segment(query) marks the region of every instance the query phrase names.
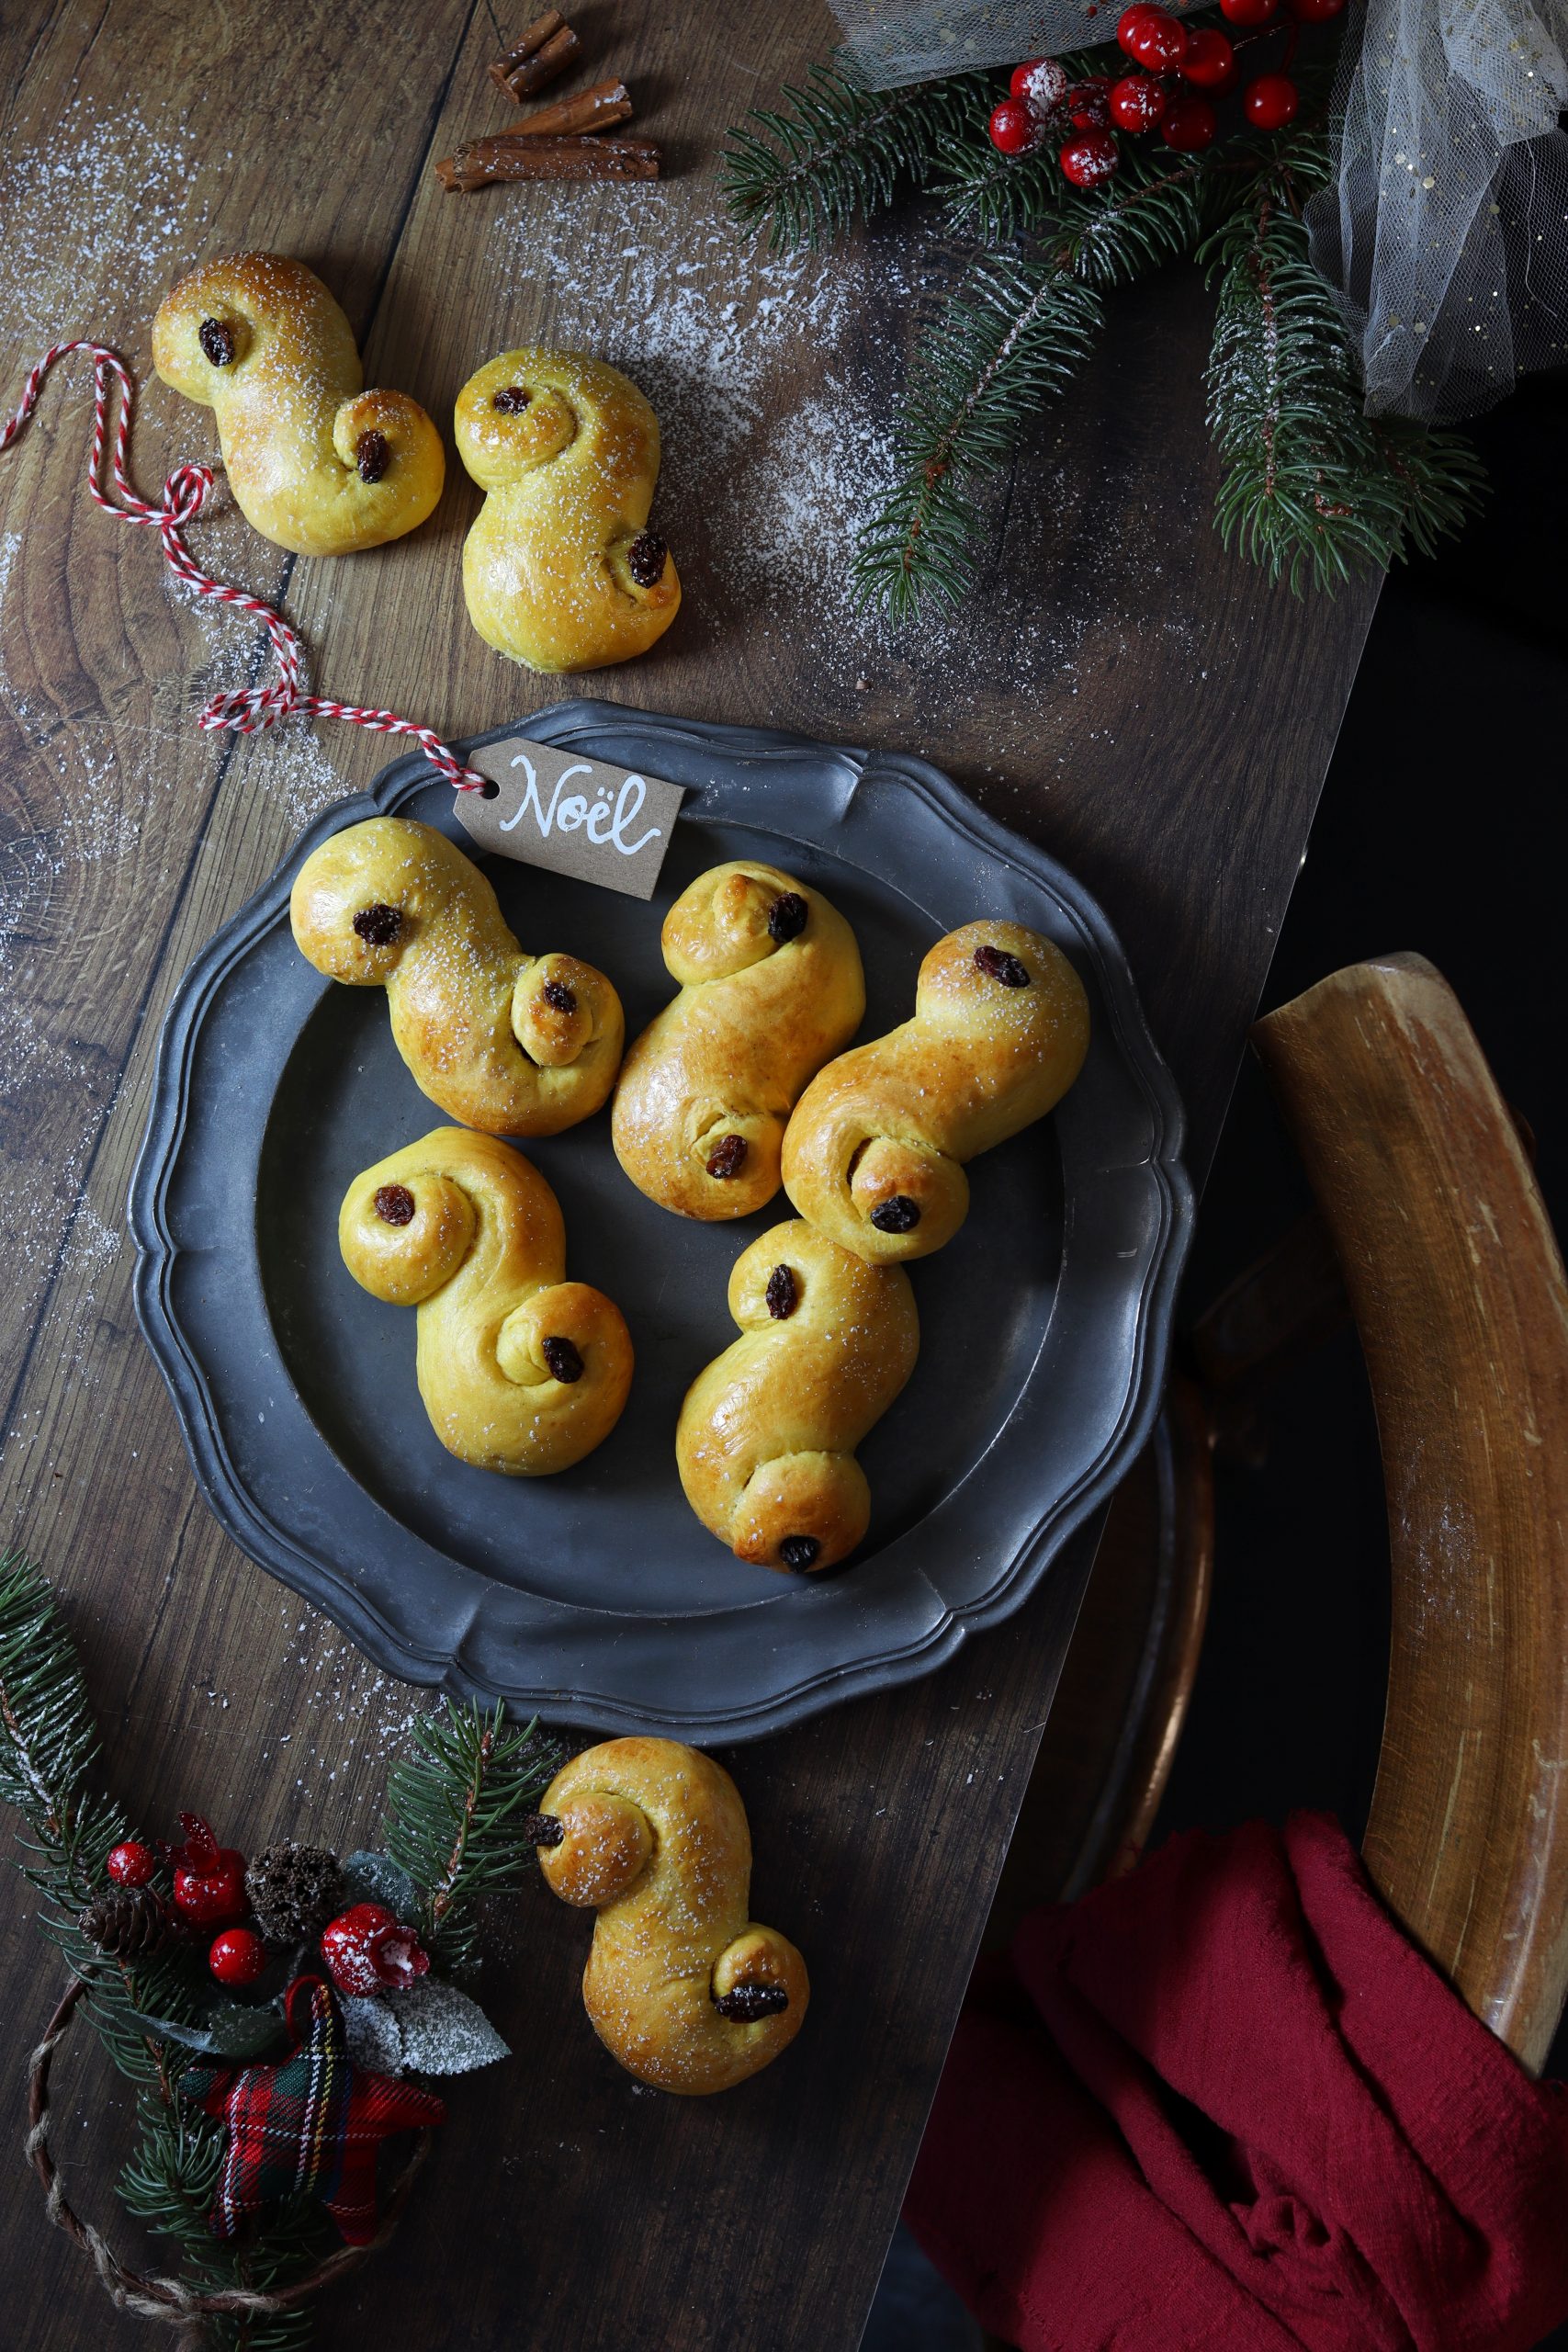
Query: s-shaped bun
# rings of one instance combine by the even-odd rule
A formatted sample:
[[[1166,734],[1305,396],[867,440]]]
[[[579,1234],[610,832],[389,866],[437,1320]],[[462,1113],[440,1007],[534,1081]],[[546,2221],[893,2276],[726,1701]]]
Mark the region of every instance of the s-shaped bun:
[[[677,1742],[626,1736],[587,1750],[563,1768],[528,1824],[547,1884],[565,1903],[599,1909],[581,1988],[589,2018],[603,2042],[625,2068],[643,2081],[676,2094],[706,2095],[733,2086],[768,2064],[792,2041],[805,2018],[810,1990],[804,1960],[784,1936],[749,1918],[751,1844],[745,1811],[732,1780],[714,1760]]]
[[[915,1017],[885,1036],[846,1053],[821,1071],[801,1097],[784,1137],[782,1176],[791,1202],[819,1229],[866,1260],[884,1264],[929,1255],[950,1240],[967,1215],[969,1193],[963,1165],[1050,1112],[1079,1073],[1089,1045],[1089,1003],[1077,974],[1055,944],[1018,923],[979,921],[939,940],[919,967]]]
[[[676,1433],[677,1462],[686,1497],[705,1526],[744,1560],[791,1572],[820,1571],[839,1563],[862,1541],[870,1519],[870,1491],[854,1451],[906,1385],[919,1355],[919,1324],[911,1284],[899,1268],[874,1268],[798,1219],[773,1227],[741,1253],[730,1273],[728,1304],[742,1335],[700,1374],[684,1399]]]
[[[417,1306],[417,1378],[432,1425],[448,1452],[477,1467],[521,1476],[545,1476],[570,1467],[599,1445],[615,1425],[627,1398],[633,1366],[632,1344],[623,1317],[608,1297],[585,1284],[565,1281],[565,1234],[560,1209],[549,1184],[524,1157],[492,1137],[449,1126],[434,1130],[355,1177],[339,1212],[339,1241],[345,1265],[362,1287],[387,1303]]]
[[[602,1106],[614,1084],[624,1038],[624,1015],[616,991],[603,973],[568,955],[526,956],[505,923],[491,885],[471,859],[437,830],[409,820],[378,817],[341,830],[308,857],[292,888],[291,920],[296,944],[318,970],[347,985],[386,986],[395,1043],[418,1086],[449,1115],[491,1134],[524,1136],[552,1135],[577,1124]]]
[[[678,576],[662,537],[647,527],[660,462],[660,431],[652,408],[633,382],[604,362],[567,352],[525,348],[501,355],[472,375],[457,398],[454,429],[462,463],[488,495],[463,548],[463,581],[469,615],[478,632],[496,650],[540,673],[577,672],[619,662],[645,652],[672,622],[682,599]]]
[[[679,1214],[709,1221],[743,1216],[765,1205],[779,1187],[782,1137],[792,1107],[812,1073],[849,1041],[864,1014],[864,985],[859,951],[848,923],[825,898],[778,868],[748,860],[716,866],[692,882],[671,906],[661,931],[664,961],[682,990],[636,1041],[626,1057],[613,1103],[612,1137],[622,1169],[643,1193]]]
[[[444,485],[445,458],[439,435],[424,410],[402,392],[364,389],[363,368],[349,322],[325,286],[304,265],[282,255],[254,252],[214,262],[185,277],[164,298],[155,317],[152,345],[155,371],[176,390],[214,411],[229,485],[247,521],[268,540],[303,556],[331,556],[379,545],[414,529],[434,508]]]

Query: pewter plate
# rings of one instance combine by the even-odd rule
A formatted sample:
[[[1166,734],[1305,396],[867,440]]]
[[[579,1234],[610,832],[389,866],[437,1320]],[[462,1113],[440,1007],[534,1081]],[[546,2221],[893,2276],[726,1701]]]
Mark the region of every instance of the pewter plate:
[[[527,1148],[564,1205],[570,1275],[604,1288],[627,1315],[638,1359],[631,1402],[612,1438],[575,1470],[544,1481],[510,1480],[458,1464],[435,1441],[414,1387],[414,1315],[371,1300],[348,1276],[336,1250],[337,1204],[356,1170],[442,1122],[394,1052],[382,992],[333,987],[293,948],[287,909],[297,867],[326,834],[380,811],[418,817],[468,847],[446,788],[416,754],[319,819],[269,882],[207,945],[184,978],[163,1032],[150,1123],[130,1196],[139,1319],[172,1392],[197,1479],[221,1524],[254,1559],[321,1607],[386,1670],[601,1730],[654,1728],[711,1742],[763,1736],[843,1699],[922,1676],[1021,1604],[1145,1441],[1157,1404],[1193,1199],[1179,1160],[1181,1108],[1141,1013],[1124,956],[1096,903],[1043,852],[985,818],[949,780],[921,761],[573,700],[527,719],[528,735],[688,787],[660,887],[648,903],[498,858],[482,861],[524,944],[581,953],[616,980],[633,1035],[671,992],[658,950],[662,915],[686,881],[713,863],[745,855],[782,865],[828,894],[857,930],[868,976],[867,1036],[908,1016],[919,957],[943,931],[987,914],[1045,931],[1076,963],[1091,997],[1093,1040],[1083,1076],[1053,1117],[972,1165],[971,1216],[948,1250],[913,1266],[923,1345],[912,1383],[860,1451],[875,1504],[867,1543],[840,1572],[806,1580],[737,1563],[689,1512],[673,1463],[674,1423],[688,1382],[735,1334],[725,1304],[728,1268],[749,1240],[791,1212],[783,1193],[761,1215],[721,1227],[687,1223],[643,1199],[618,1170],[606,1114]]]

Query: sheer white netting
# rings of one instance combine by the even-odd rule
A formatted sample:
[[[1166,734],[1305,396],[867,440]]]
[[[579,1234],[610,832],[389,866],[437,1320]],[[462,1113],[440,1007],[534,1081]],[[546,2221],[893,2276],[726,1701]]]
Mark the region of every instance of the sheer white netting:
[[[1307,204],[1314,260],[1340,292],[1362,361],[1369,410],[1443,422],[1481,412],[1506,394],[1518,372],[1568,362],[1568,138],[1556,125],[1568,98],[1568,0],[1351,0],[1336,89],[1335,115],[1344,122],[1336,181]],[[834,0],[851,52],[872,87],[890,87],[954,71],[1006,63],[1111,39],[1118,7],[1036,0]]]

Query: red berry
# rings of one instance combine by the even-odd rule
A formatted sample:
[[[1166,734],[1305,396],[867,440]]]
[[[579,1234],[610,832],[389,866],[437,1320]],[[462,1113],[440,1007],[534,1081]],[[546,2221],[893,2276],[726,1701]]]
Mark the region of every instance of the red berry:
[[[1185,27],[1165,10],[1151,6],[1131,26],[1122,45],[1134,59],[1153,72],[1168,72],[1179,67],[1185,54],[1189,37]]]
[[[406,1985],[428,1973],[430,1962],[412,1930],[400,1924],[389,1907],[374,1902],[355,1905],[327,1926],[321,1937],[321,1951],[333,1984],[340,1992],[355,1997],[373,1995],[386,1986]]]
[[[1066,89],[1066,75],[1064,68],[1055,59],[1042,58],[1021,63],[1014,69],[1010,80],[1010,95],[1032,108],[1037,116],[1043,118],[1061,103]]]
[[[128,1840],[115,1846],[106,1858],[106,1869],[110,1880],[122,1886],[139,1887],[149,1883],[155,1869],[155,1856],[148,1846],[137,1840]]]
[[[1346,0],[1286,0],[1291,12],[1299,21],[1314,23],[1330,20],[1342,12],[1346,5]]]
[[[1126,76],[1112,86],[1109,99],[1110,110],[1116,124],[1125,130],[1139,133],[1152,130],[1164,115],[1168,102],[1166,92],[1158,82],[1145,74]]]
[[[1109,77],[1096,76],[1088,78],[1070,88],[1067,96],[1068,117],[1074,128],[1080,130],[1107,130],[1111,122],[1109,101],[1110,85]]]
[[[1298,111],[1299,93],[1293,81],[1281,73],[1258,76],[1247,85],[1244,97],[1244,108],[1248,120],[1257,128],[1265,130],[1276,130],[1283,128],[1292,120]]]
[[[1003,155],[1013,156],[1027,153],[1038,143],[1041,134],[1041,123],[1032,107],[1020,99],[1009,98],[998,103],[989,119],[989,136],[994,145]]]
[[[1213,107],[1205,98],[1183,94],[1171,102],[1160,126],[1161,135],[1168,145],[1179,152],[1196,152],[1211,146],[1216,135],[1217,120]]]
[[[174,1870],[174,1899],[175,1906],[197,1924],[216,1927],[243,1917],[248,1906],[244,1885],[244,1857],[238,1849],[219,1848],[208,1822],[195,1814],[182,1813],[179,1819],[186,1834],[184,1846],[168,1849]]]
[[[1180,69],[1182,78],[1201,90],[1223,95],[1232,87],[1238,76],[1234,50],[1228,38],[1217,28],[1204,28],[1190,34],[1187,54]]]
[[[1116,38],[1120,46],[1130,55],[1136,54],[1132,46],[1132,40],[1136,28],[1150,16],[1160,13],[1154,0],[1135,0],[1135,4],[1127,7],[1119,20]]]
[[[1089,129],[1061,147],[1059,154],[1060,168],[1068,181],[1081,188],[1091,188],[1103,183],[1116,171],[1120,160],[1117,143],[1108,130]]]
[[[251,1928],[231,1928],[218,1935],[210,1948],[208,1962],[214,1977],[225,1984],[244,1984],[254,1982],[264,1971],[266,1964],[266,1951],[262,1938]]]
[[[1220,0],[1222,13],[1233,23],[1248,28],[1259,26],[1269,21],[1278,12],[1280,0]]]

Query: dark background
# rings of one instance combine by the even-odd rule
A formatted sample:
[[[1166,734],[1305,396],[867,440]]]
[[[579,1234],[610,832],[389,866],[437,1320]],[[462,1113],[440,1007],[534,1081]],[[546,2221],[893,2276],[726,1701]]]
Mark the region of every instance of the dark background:
[[[1568,772],[1561,734],[1568,700],[1568,603],[1562,582],[1568,538],[1568,372],[1529,379],[1507,403],[1469,428],[1492,476],[1487,506],[1458,539],[1392,575],[1382,594],[1261,1009],[1285,1002],[1331,970],[1371,956],[1412,949],[1432,959],[1457,990],[1507,1099],[1535,1130],[1538,1176],[1560,1236],[1568,1233],[1568,1111],[1564,1085],[1563,798]],[[1268,1457],[1260,1470],[1220,1469],[1215,1589],[1192,1708],[1153,1842],[1194,1825],[1213,1829],[1307,1805],[1334,1811],[1359,1838],[1370,1804],[1382,1719],[1388,1639],[1387,1553],[1376,1432],[1358,1346],[1348,1334],[1281,1384],[1270,1397]],[[1256,1064],[1247,1059],[1204,1197],[1184,1306],[1190,1318],[1309,1204],[1304,1181]],[[901,2232],[889,2261],[863,2352],[968,2352],[977,2335]],[[1560,2032],[1549,2071],[1568,2075],[1568,2032]],[[1568,2352],[1568,2326],[1549,2338],[1551,2352]]]

